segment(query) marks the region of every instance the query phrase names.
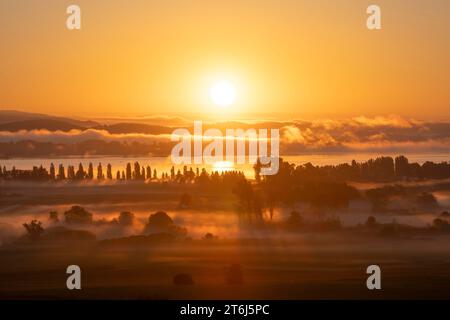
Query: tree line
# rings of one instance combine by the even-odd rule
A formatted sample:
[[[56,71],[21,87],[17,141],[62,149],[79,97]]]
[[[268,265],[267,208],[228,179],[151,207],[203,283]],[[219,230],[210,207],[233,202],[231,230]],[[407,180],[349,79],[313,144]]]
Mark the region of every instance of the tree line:
[[[357,162],[354,160],[350,163],[344,163],[336,165],[315,166],[310,163],[296,166],[292,168],[297,176],[306,181],[318,180],[343,181],[387,182],[402,180],[444,179],[450,178],[450,162],[445,162],[435,163],[428,160],[422,164],[416,163],[410,163],[407,157],[401,155],[394,158],[385,156],[379,157],[363,162]],[[256,180],[260,180],[261,165],[259,162],[254,166]]]
[[[380,157],[363,162],[358,162],[354,160],[350,163],[344,163],[336,165],[315,166],[310,163],[299,165],[290,164],[297,177],[304,181],[353,181],[384,182],[400,180],[443,179],[450,178],[450,162],[435,163],[428,160],[422,164],[412,163],[404,156],[399,156],[395,158],[389,157]],[[128,180],[162,180],[184,182],[189,182],[209,174],[203,169],[184,166],[182,170],[172,167],[170,172],[163,172],[159,174],[156,169],[152,168],[148,165],[142,166],[137,162],[127,164],[125,169],[113,171],[112,165],[108,163],[105,168],[100,162],[94,169],[93,163],[89,163],[88,167],[84,168],[82,162],[76,167],[70,164],[66,169],[62,163],[57,167],[52,163],[48,170],[42,166],[35,166],[30,170],[23,170],[13,167],[9,170],[4,166],[0,168],[0,178],[7,179],[36,180],[89,180],[96,179],[101,180],[105,179]],[[260,174],[262,166],[258,161],[254,166],[255,178],[258,183],[262,178]]]
[[[13,167],[9,170],[4,166],[0,168],[0,179],[9,180],[44,181],[87,181],[91,180],[142,181],[152,181],[184,183],[193,183],[204,184],[211,183],[218,185],[229,186],[240,180],[246,179],[242,171],[225,171],[220,173],[216,171],[209,172],[204,168],[194,168],[185,166],[181,169],[176,169],[173,165],[169,172],[159,172],[154,168],[152,169],[150,165],[142,165],[137,161],[132,164],[128,162],[124,170],[118,170],[114,171],[110,162],[104,167],[100,162],[95,168],[91,162],[86,169],[81,162],[78,166],[68,165],[66,169],[63,164],[59,164],[57,168],[52,162],[48,170],[42,166],[35,166],[30,170],[17,169]]]

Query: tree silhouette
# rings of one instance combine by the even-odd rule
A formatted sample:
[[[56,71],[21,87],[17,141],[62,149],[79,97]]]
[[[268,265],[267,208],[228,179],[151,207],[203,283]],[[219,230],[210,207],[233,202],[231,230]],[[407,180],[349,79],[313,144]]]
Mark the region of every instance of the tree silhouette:
[[[54,180],[56,177],[55,168],[53,163],[51,163],[50,166],[50,178]]]
[[[41,235],[44,231],[44,229],[41,222],[36,220],[33,220],[29,223],[24,223],[23,225],[27,232],[29,238],[33,240],[39,239]]]
[[[86,174],[83,167],[82,163],[79,163],[79,166],[77,171],[75,175],[75,178],[80,180],[84,179]]]
[[[69,210],[64,213],[66,223],[83,224],[87,224],[92,223],[93,219],[93,215],[82,207],[78,206],[72,206]]]
[[[90,162],[88,167],[88,171],[87,178],[89,179],[93,179],[94,177],[94,171],[92,162]]]
[[[127,226],[132,225],[134,220],[135,216],[133,213],[129,212],[121,212],[119,216],[118,222],[122,225]]]
[[[65,178],[65,172],[64,167],[61,163],[58,168],[58,174],[57,178],[60,180],[64,180]]]
[[[131,180],[132,176],[132,172],[131,165],[130,163],[127,163],[126,170],[126,178],[127,180]]]
[[[58,212],[56,211],[51,211],[49,214],[49,220],[53,222],[54,223],[58,223],[59,221]]]
[[[262,165],[259,158],[258,158],[256,163],[255,163],[253,167],[255,175],[255,180],[258,182],[262,181],[261,180],[261,174],[260,176]]]
[[[102,165],[103,164],[99,163],[97,169],[97,179],[100,180],[104,179],[104,177]]]
[[[75,179],[75,171],[74,166],[70,165],[69,165],[67,171],[67,178],[72,180]]]
[[[111,179],[110,180],[113,178],[112,175],[112,167],[110,163],[108,163],[107,166],[107,179]]]

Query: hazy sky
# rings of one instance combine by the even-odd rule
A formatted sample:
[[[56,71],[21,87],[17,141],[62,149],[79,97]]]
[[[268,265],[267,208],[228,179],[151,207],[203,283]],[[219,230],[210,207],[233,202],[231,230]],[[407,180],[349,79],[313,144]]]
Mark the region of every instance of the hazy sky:
[[[333,1],[271,0],[157,0],[79,0],[75,1],[33,0],[0,0],[0,108],[12,108],[27,111],[77,115],[134,114],[213,114],[234,117],[249,114],[281,115],[289,117],[299,117],[311,115],[330,116],[395,114],[421,118],[450,119],[450,0]],[[237,92],[236,103],[224,111],[209,102],[209,89],[212,84],[223,79],[235,84]],[[366,7],[374,2],[382,8],[382,31],[369,31],[366,27]],[[82,28],[79,32],[66,30],[66,6],[77,3],[82,10]]]

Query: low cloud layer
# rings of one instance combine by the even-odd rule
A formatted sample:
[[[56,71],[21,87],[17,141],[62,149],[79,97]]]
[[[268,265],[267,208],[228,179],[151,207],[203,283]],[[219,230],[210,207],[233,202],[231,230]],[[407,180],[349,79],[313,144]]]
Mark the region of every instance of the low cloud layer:
[[[342,120],[297,121],[282,128],[282,135],[284,143],[282,150],[287,153],[301,153],[314,151],[361,152],[448,152],[450,145],[450,123],[432,122],[423,122],[412,119],[408,119],[392,116],[390,117],[377,117],[371,118],[359,117]]]
[[[158,135],[134,133],[112,134],[105,130],[89,129],[84,130],[71,130],[66,132],[62,131],[36,130],[23,130],[16,132],[0,131],[0,142],[32,141],[42,142],[65,143],[72,143],[93,140],[113,141],[120,142],[133,142],[150,143],[163,140],[170,141],[170,135]]]
[[[387,117],[360,117],[337,120],[324,119],[311,121],[297,120],[287,122],[271,121],[264,121],[264,127],[271,128],[279,128],[282,140],[280,147],[282,154],[297,154],[325,152],[448,152],[450,145],[450,123],[442,122],[426,122],[393,116]],[[0,131],[0,143],[23,141],[30,141],[60,143],[67,144],[91,140],[113,141],[123,143],[135,142],[152,144],[156,142],[170,142],[170,134],[160,134],[126,133],[114,134],[105,130],[88,129],[84,130],[72,130],[67,132],[43,130],[23,130],[16,132]],[[233,123],[231,128],[242,128],[247,129],[253,126],[260,129],[262,124]],[[223,131],[224,123],[216,125]],[[210,127],[215,125],[209,123]]]

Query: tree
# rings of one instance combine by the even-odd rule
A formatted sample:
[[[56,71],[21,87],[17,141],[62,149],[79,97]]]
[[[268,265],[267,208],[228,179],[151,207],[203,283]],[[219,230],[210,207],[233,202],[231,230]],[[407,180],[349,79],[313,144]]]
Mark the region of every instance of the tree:
[[[140,166],[139,162],[136,161],[134,164],[133,178],[136,180],[140,179],[141,169],[140,171]]]
[[[64,172],[64,167],[61,163],[58,168],[58,179],[60,180],[64,180],[66,178],[66,174]]]
[[[216,240],[214,239],[218,238],[211,233],[209,232],[205,234],[202,239],[207,241]]]
[[[261,178],[260,174],[261,172],[262,165],[259,158],[258,158],[256,163],[255,163],[253,167],[255,174],[255,180],[258,182],[260,182]]]
[[[51,163],[50,166],[50,178],[54,180],[56,177],[55,168],[53,163]]]
[[[175,180],[175,170],[174,166],[172,166],[170,172],[170,178],[172,181]]]
[[[450,228],[450,224],[446,220],[438,218],[437,218],[433,220],[433,226],[437,229],[446,229]]]
[[[304,222],[302,217],[299,212],[295,211],[292,211],[289,218],[287,219],[287,223],[288,227],[294,227],[292,228],[300,227],[302,226]]]
[[[72,206],[69,210],[64,213],[66,223],[81,224],[88,224],[92,223],[93,219],[93,215],[82,207],[78,206]]]
[[[80,180],[84,179],[86,174],[83,167],[82,163],[79,163],[78,171],[76,173],[75,177]]]
[[[250,219],[255,215],[258,219],[262,219],[262,205],[260,196],[254,191],[251,184],[245,178],[238,181],[232,191],[238,198],[238,210],[239,212],[247,215]]]
[[[190,207],[192,203],[192,199],[190,195],[188,193],[184,193],[180,198],[179,204],[179,208],[186,208]]]
[[[104,179],[103,168],[102,170],[102,165],[100,162],[97,168],[97,179],[100,180]]]
[[[191,274],[185,273],[179,273],[181,274],[176,274],[173,279],[174,286],[175,285],[194,285],[194,282]]]
[[[112,179],[112,167],[110,163],[108,163],[107,168],[107,179]]]
[[[168,216],[166,212],[162,211],[159,211],[155,213],[150,215],[148,220],[148,224],[154,227],[165,228],[170,226],[173,225],[173,220]]]
[[[88,173],[87,175],[88,179],[93,179],[94,177],[94,173],[93,166],[92,162],[90,162],[88,168]]]
[[[59,221],[58,212],[56,211],[51,211],[49,214],[49,220],[54,223],[58,223]]]
[[[135,216],[133,213],[129,212],[121,212],[118,220],[119,224],[126,226],[131,225],[132,225],[134,220]]]
[[[373,216],[369,216],[365,224],[368,228],[372,228],[376,226],[377,224],[376,218]]]
[[[33,220],[29,223],[24,223],[23,225],[27,232],[29,238],[33,240],[39,239],[41,235],[44,231],[44,229],[42,226],[42,222],[35,220]]]
[[[400,178],[408,177],[409,175],[409,164],[408,159],[404,156],[399,156],[395,158],[395,173],[396,177],[402,179]]]
[[[126,170],[126,178],[127,180],[131,180],[132,176],[131,164],[129,163],[127,163]]]
[[[75,171],[74,166],[69,165],[67,171],[67,175],[68,179],[72,179],[71,180],[75,179]]]

